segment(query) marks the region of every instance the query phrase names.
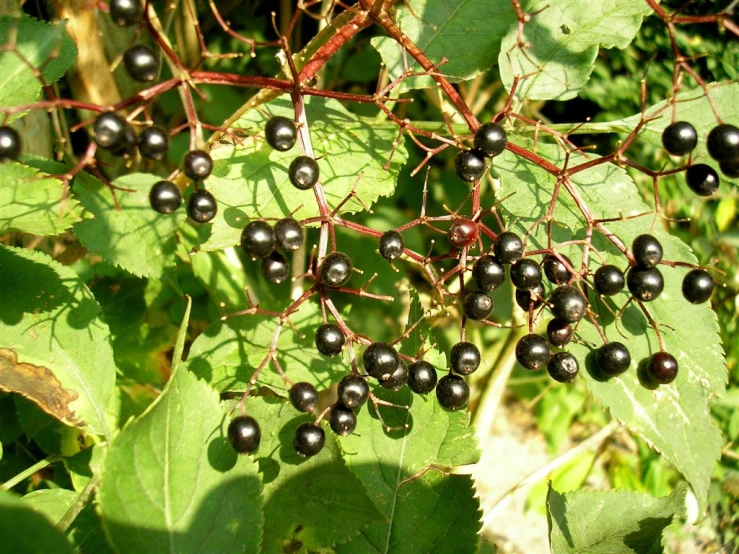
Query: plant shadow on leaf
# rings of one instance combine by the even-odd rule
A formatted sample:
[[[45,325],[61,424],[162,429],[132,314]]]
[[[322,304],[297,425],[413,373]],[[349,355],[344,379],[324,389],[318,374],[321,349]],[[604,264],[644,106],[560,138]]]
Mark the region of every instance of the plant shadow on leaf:
[[[643,359],[639,361],[637,367],[637,377],[641,385],[646,388],[650,390],[655,390],[660,386],[652,381],[647,372],[648,359]]]
[[[226,437],[216,437],[209,442],[208,449],[208,460],[211,466],[218,471],[224,473],[234,467],[237,461],[238,455],[231,446]]]

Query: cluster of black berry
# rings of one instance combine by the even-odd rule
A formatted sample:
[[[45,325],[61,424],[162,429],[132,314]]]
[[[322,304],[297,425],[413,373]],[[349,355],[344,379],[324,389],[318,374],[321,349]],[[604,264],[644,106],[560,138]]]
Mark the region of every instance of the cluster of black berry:
[[[273,227],[268,223],[260,220],[252,221],[243,229],[241,237],[241,245],[245,253],[253,260],[261,259],[261,269],[264,278],[275,285],[284,282],[289,274],[289,263],[285,255],[277,251],[277,246],[287,252],[293,252],[302,246],[304,239],[303,227],[295,219],[289,217],[278,220]]]
[[[494,122],[490,122],[482,125],[476,132],[474,136],[474,148],[469,150],[463,150],[459,152],[455,158],[454,164],[457,175],[464,181],[469,182],[474,182],[481,178],[484,173],[486,167],[485,158],[491,158],[503,152],[507,140],[507,136],[503,128],[498,124]]]

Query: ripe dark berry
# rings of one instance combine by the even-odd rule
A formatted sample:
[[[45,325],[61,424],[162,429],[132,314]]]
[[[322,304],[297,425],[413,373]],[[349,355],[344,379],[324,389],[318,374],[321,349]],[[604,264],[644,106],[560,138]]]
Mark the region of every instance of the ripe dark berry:
[[[139,82],[149,82],[154,80],[158,76],[160,65],[156,55],[151,49],[143,45],[135,45],[128,49],[123,56],[123,63],[130,77]]]
[[[123,117],[114,112],[104,112],[96,118],[93,126],[94,136],[94,140],[99,147],[114,151],[126,146],[127,141],[127,133],[129,125]]]
[[[587,306],[587,302],[584,296],[577,288],[568,285],[564,285],[554,289],[549,298],[551,311],[556,318],[569,323],[573,323],[579,321],[584,316]]]
[[[315,343],[317,348],[320,353],[326,356],[333,356],[340,353],[345,343],[345,337],[338,325],[328,323],[322,325],[317,328],[315,336]]]
[[[542,284],[530,290],[515,290],[515,300],[517,304],[522,310],[527,311],[530,309],[535,309],[541,306],[544,293],[544,288]]]
[[[458,218],[453,221],[448,233],[448,238],[451,244],[457,247],[463,247],[468,246],[475,242],[479,235],[479,229],[477,223],[467,218]]]
[[[261,438],[261,433],[260,428],[256,420],[249,416],[240,416],[233,419],[229,424],[227,432],[228,439],[234,450],[239,453],[247,454],[256,451],[259,446]]]
[[[704,303],[710,298],[714,288],[714,282],[712,277],[707,271],[699,269],[694,269],[687,273],[684,278],[682,284],[682,292],[685,299],[694,304]]]
[[[151,126],[142,131],[138,138],[138,145],[139,151],[143,157],[156,160],[161,160],[168,152],[170,144],[168,133],[161,126]]]
[[[638,300],[646,302],[656,299],[662,292],[664,288],[664,280],[660,271],[656,268],[643,269],[638,267],[632,267],[629,271],[627,277],[627,286],[632,295]]]
[[[696,130],[690,123],[684,121],[680,121],[671,124],[664,129],[662,136],[662,142],[665,149],[668,153],[677,156],[683,156],[693,151],[697,144],[698,138]]]
[[[387,389],[395,391],[398,390],[407,384],[409,376],[408,368],[405,362],[401,358],[394,372],[384,378],[379,379],[381,386]]]
[[[716,192],[719,186],[719,177],[715,170],[706,164],[696,164],[689,167],[686,171],[686,181],[690,189],[697,195],[705,197],[710,196]]]
[[[632,244],[632,252],[637,265],[642,268],[651,268],[657,265],[661,260],[663,256],[663,249],[661,244],[654,236],[647,234],[643,234],[636,237]]]
[[[339,401],[345,406],[352,409],[361,407],[367,400],[369,396],[369,386],[362,376],[350,374],[342,377],[337,390],[339,397]]]
[[[468,401],[470,392],[467,384],[463,378],[457,375],[450,374],[439,379],[436,389],[437,400],[442,407],[449,410],[457,410],[463,407]]]
[[[266,280],[273,284],[279,284],[285,281],[289,275],[289,263],[285,256],[280,252],[274,251],[261,261],[261,267],[262,274]]]
[[[404,242],[401,234],[394,230],[389,230],[382,234],[379,241],[379,250],[382,257],[389,261],[392,261],[398,258],[402,255],[404,248]]]
[[[396,351],[391,345],[381,342],[376,342],[367,347],[363,355],[363,365],[366,372],[371,376],[381,380],[387,378],[395,372],[398,366],[400,359]]]
[[[493,256],[485,255],[479,258],[472,267],[472,276],[479,288],[484,291],[489,292],[494,290],[504,283],[505,279],[505,269]]]
[[[551,358],[547,365],[547,370],[550,376],[556,381],[563,383],[568,383],[573,381],[577,375],[579,370],[579,364],[576,358],[571,354],[567,352],[556,352]]]
[[[350,279],[353,267],[351,260],[346,254],[339,252],[334,252],[326,256],[320,268],[320,280],[323,285],[334,288],[341,287],[347,283]]]
[[[293,446],[299,456],[308,458],[317,454],[323,449],[325,443],[325,432],[320,426],[309,423],[303,423],[296,429],[293,441]]]
[[[408,380],[408,386],[415,394],[426,394],[433,390],[436,386],[438,377],[435,368],[429,362],[422,360],[411,363],[408,369],[409,373]]]
[[[17,159],[21,149],[21,142],[20,137],[16,130],[8,126],[2,126],[0,129],[0,162],[5,162]]]
[[[542,283],[542,273],[539,264],[529,258],[525,258],[517,261],[511,265],[510,272],[511,283],[519,290],[532,290]]]
[[[328,418],[329,424],[332,430],[338,435],[345,436],[355,431],[357,420],[356,416],[352,410],[340,404],[334,404],[330,410]]]
[[[355,409],[361,407],[367,401],[369,394],[369,387],[365,379],[358,375],[350,374],[343,377],[339,383],[337,391],[339,402],[347,408]]]
[[[241,236],[241,246],[245,253],[252,259],[262,259],[267,257],[274,250],[276,243],[276,239],[274,230],[267,222],[261,221],[251,221],[243,230]]]
[[[294,251],[298,249],[302,246],[304,239],[304,233],[300,223],[291,217],[287,217],[277,221],[274,226],[274,231],[276,240],[279,247],[286,251]]]
[[[496,258],[500,263],[507,264],[518,261],[523,256],[523,242],[519,236],[511,232],[502,232],[497,238],[494,243],[493,252]]]
[[[493,157],[503,152],[505,148],[507,137],[506,133],[500,125],[493,122],[482,124],[475,133],[474,138],[474,147],[481,152],[487,157]]]
[[[666,352],[660,351],[651,356],[647,364],[646,369],[647,374],[652,382],[656,384],[668,384],[674,381],[678,372],[678,364],[676,359],[670,354]]]
[[[478,348],[472,343],[468,342],[459,342],[453,346],[450,352],[450,366],[452,371],[461,375],[469,375],[475,372],[478,368],[481,362],[481,355]]]
[[[463,312],[466,317],[473,320],[481,320],[486,318],[491,312],[493,308],[493,302],[487,293],[479,291],[472,291],[464,295],[463,302]]]
[[[725,177],[734,179],[735,178],[739,178],[739,155],[737,157],[720,161],[719,166],[721,171]]]
[[[213,219],[217,212],[217,204],[215,198],[206,189],[201,189],[193,192],[188,202],[187,212],[189,217],[193,220],[199,223],[205,223]]]
[[[308,413],[313,411],[317,406],[319,397],[318,392],[314,386],[307,382],[297,382],[289,389],[289,398],[292,405],[299,411]]]
[[[299,156],[293,160],[288,169],[288,177],[293,186],[301,190],[307,190],[312,188],[319,180],[319,167],[317,163],[314,159],[307,156]]]
[[[140,0],[111,0],[109,3],[109,13],[112,20],[116,25],[123,27],[128,27],[137,23],[142,19],[143,13],[143,9]]]
[[[573,335],[573,331],[571,325],[565,321],[560,320],[556,318],[554,318],[548,322],[546,333],[549,341],[554,347],[561,347],[570,342]]]
[[[169,214],[178,209],[182,201],[181,191],[176,185],[169,181],[161,180],[154,184],[151,189],[149,196],[151,207],[156,211],[163,214]]]
[[[520,338],[515,349],[515,356],[520,365],[529,370],[537,370],[543,367],[550,360],[550,352],[546,340],[538,334],[528,334]]]
[[[131,154],[134,150],[137,143],[137,139],[136,134],[132,126],[126,122],[124,128],[122,143],[112,150],[113,154],[121,156]]]
[[[610,342],[600,347],[596,352],[596,364],[603,375],[610,377],[615,376],[624,372],[629,368],[631,361],[630,353],[626,347],[622,343],[616,342]]]
[[[202,181],[211,175],[213,167],[213,162],[211,157],[207,152],[200,150],[193,150],[186,153],[183,159],[183,170],[187,176],[196,181]]]
[[[614,295],[622,291],[625,285],[625,277],[622,271],[617,267],[613,265],[602,265],[594,274],[594,289],[600,294],[608,296]]]
[[[551,283],[559,285],[567,282],[571,279],[571,274],[566,265],[555,255],[549,254],[544,259],[542,264],[546,277]],[[572,267],[572,264],[568,257],[561,255],[559,256],[563,259]]]
[[[711,157],[717,161],[721,161],[739,157],[739,128],[730,124],[723,124],[715,127],[708,134],[706,146]]]
[[[274,149],[278,151],[288,151],[293,147],[297,139],[297,129],[294,121],[285,117],[275,116],[268,120],[265,126],[265,137],[268,144]]]
[[[454,160],[455,170],[459,178],[466,182],[473,182],[481,178],[485,170],[485,162],[483,153],[476,150],[463,150],[458,153]]]

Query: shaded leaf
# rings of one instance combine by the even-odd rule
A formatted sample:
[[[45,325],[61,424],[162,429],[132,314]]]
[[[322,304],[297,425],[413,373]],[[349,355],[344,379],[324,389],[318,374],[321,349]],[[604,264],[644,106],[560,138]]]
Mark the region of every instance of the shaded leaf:
[[[36,512],[22,500],[7,492],[0,491],[0,543],[5,551],[10,552],[28,554],[44,554],[52,552],[56,554],[72,554],[74,551],[71,545],[64,536],[45,515]]]

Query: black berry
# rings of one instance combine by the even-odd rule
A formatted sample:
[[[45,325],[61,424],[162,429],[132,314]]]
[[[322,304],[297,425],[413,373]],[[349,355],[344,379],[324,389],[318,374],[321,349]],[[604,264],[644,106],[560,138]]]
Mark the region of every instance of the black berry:
[[[569,323],[573,323],[579,321],[584,316],[587,306],[587,302],[584,296],[577,288],[568,285],[564,285],[554,289],[549,298],[551,311],[556,318]]]
[[[293,446],[299,456],[308,458],[317,454],[323,449],[325,443],[325,432],[320,426],[310,423],[303,423],[296,429],[293,441]]]
[[[330,410],[328,418],[329,424],[332,430],[338,435],[345,436],[355,431],[357,420],[356,416],[352,410],[340,404],[334,404]]]
[[[429,362],[422,360],[411,363],[408,369],[408,386],[415,394],[426,394],[432,391],[436,386],[438,377],[435,368]]]
[[[265,126],[265,137],[268,144],[274,149],[280,151],[286,151],[291,149],[297,141],[297,129],[294,121],[285,117],[275,116],[268,120]]]
[[[260,259],[265,258],[273,252],[276,244],[276,238],[274,230],[267,222],[261,221],[251,221],[243,230],[241,236],[241,246],[247,256],[253,259]]]
[[[345,337],[338,325],[327,323],[318,327],[315,334],[315,343],[317,348],[320,353],[326,356],[334,356],[340,353],[345,343]]]
[[[318,392],[314,386],[307,382],[297,382],[289,389],[289,398],[292,405],[299,411],[308,413],[313,411],[317,406],[319,397]]]
[[[94,140],[99,147],[110,150],[115,151],[125,147],[128,140],[127,134],[130,127],[127,121],[121,116],[114,112],[104,112],[95,119],[93,126],[94,136]]]
[[[341,287],[347,283],[350,279],[353,267],[351,260],[346,254],[339,252],[334,252],[326,256],[320,268],[320,280],[323,285],[334,288]]]
[[[408,368],[405,362],[401,359],[397,365],[395,371],[388,376],[379,379],[381,386],[387,389],[396,391],[398,390],[407,384],[409,376]]]
[[[535,309],[541,306],[544,293],[544,288],[542,284],[530,290],[515,290],[515,300],[517,304],[522,310],[527,311],[530,309]]]
[[[717,126],[710,131],[707,138],[707,148],[710,155],[714,160],[721,161],[739,157],[739,128],[730,124],[723,124]]]
[[[632,252],[637,265],[642,268],[651,268],[657,265],[661,260],[663,256],[663,249],[661,244],[654,236],[647,234],[643,234],[636,237],[632,244]]]
[[[2,126],[0,129],[0,162],[5,162],[17,159],[21,149],[21,142],[20,137],[16,130],[8,126]]]
[[[475,149],[481,152],[487,157],[493,157],[503,152],[505,148],[507,137],[506,133],[500,125],[493,122],[483,124],[479,127],[474,136],[474,145]]]
[[[496,289],[504,283],[505,279],[505,269],[496,259],[488,255],[480,257],[474,264],[472,270],[472,276],[479,288],[484,291],[490,292]]]
[[[593,277],[595,290],[600,294],[608,296],[614,295],[622,291],[625,285],[625,277],[622,271],[617,267],[613,265],[604,265],[596,270]]]
[[[453,221],[448,233],[448,238],[451,244],[457,247],[463,247],[468,246],[475,242],[479,235],[479,229],[477,223],[467,218],[458,218]]]
[[[662,142],[665,149],[668,153],[677,156],[683,156],[693,151],[697,144],[698,138],[696,130],[690,123],[684,121],[680,121],[671,124],[664,129],[662,136]]]
[[[294,218],[288,217],[277,221],[274,226],[274,231],[276,240],[279,247],[286,251],[294,251],[300,248],[304,241],[304,234],[302,226]]]
[[[213,219],[217,212],[217,204],[215,199],[210,192],[204,189],[200,189],[193,192],[188,202],[187,212],[189,217],[193,220],[199,223],[204,223]]]
[[[511,232],[502,232],[497,238],[494,243],[493,252],[496,258],[500,263],[507,264],[518,261],[523,256],[523,242],[519,236]]]
[[[596,364],[603,375],[610,377],[615,376],[624,372],[629,368],[631,361],[630,353],[626,347],[622,343],[616,342],[610,342],[600,347],[596,352]]]
[[[213,167],[213,162],[211,157],[207,152],[200,150],[193,150],[186,153],[183,160],[183,170],[187,176],[196,181],[202,181],[211,175]]]
[[[399,364],[400,359],[396,351],[391,345],[381,342],[376,342],[367,347],[363,355],[363,365],[366,372],[371,376],[381,380],[387,378],[395,372]]]
[[[358,375],[350,374],[343,377],[339,383],[337,391],[339,402],[347,408],[355,409],[361,407],[367,401],[369,394],[369,387],[365,379]]]
[[[652,382],[656,384],[668,384],[674,381],[678,372],[678,363],[674,356],[664,351],[660,351],[651,356],[647,364],[646,369],[647,374]]]
[[[319,176],[319,167],[317,163],[314,159],[307,156],[299,156],[293,160],[289,167],[288,172],[289,179],[292,185],[301,190],[306,190],[310,189],[318,182]]]
[[[129,75],[135,80],[141,82],[149,82],[154,80],[158,76],[160,65],[156,55],[151,49],[143,45],[135,45],[128,49],[123,56],[123,63]]]
[[[143,13],[143,9],[140,0],[111,0],[109,3],[109,13],[112,20],[117,26],[128,27],[137,23],[142,19]]]
[[[685,299],[694,304],[704,303],[710,298],[714,288],[714,280],[707,271],[699,269],[694,269],[687,273],[684,278],[682,284],[682,292]]]
[[[468,375],[474,373],[480,365],[481,361],[481,355],[478,348],[472,343],[468,342],[459,342],[453,346],[450,352],[450,366],[452,371],[461,375]]]
[[[259,446],[261,438],[261,433],[260,428],[256,420],[249,416],[240,416],[233,419],[229,424],[227,432],[229,441],[235,451],[239,453],[247,454],[256,451]]]
[[[379,251],[382,257],[389,261],[392,261],[398,258],[402,255],[404,248],[404,242],[401,234],[394,230],[389,230],[382,234],[379,241]]]
[[[562,347],[571,341],[573,335],[573,331],[571,325],[565,321],[560,320],[556,318],[549,321],[546,331],[549,342],[556,347]]]
[[[150,191],[149,198],[151,207],[156,211],[163,214],[169,214],[178,209],[182,202],[182,197],[180,189],[170,181],[162,180],[154,184]]]
[[[473,320],[481,320],[486,318],[491,312],[493,308],[493,301],[487,293],[479,291],[472,291],[464,295],[463,302],[463,310],[466,317]]]
[[[279,284],[285,281],[289,275],[289,263],[285,256],[280,252],[274,251],[261,261],[261,267],[262,274],[266,280],[273,284]]]
[[[463,407],[468,401],[470,392],[467,384],[463,378],[457,375],[450,374],[439,379],[436,389],[436,393],[439,404],[444,408],[451,410],[457,410]]]
[[[139,151],[143,157],[156,160],[161,160],[168,152],[170,144],[168,133],[161,126],[151,126],[142,131],[138,138],[138,145]]]
[[[510,272],[511,283],[519,290],[532,290],[542,283],[542,273],[539,264],[529,258],[525,258],[517,261],[511,265]]]
[[[656,299],[662,292],[664,288],[664,280],[660,271],[656,268],[643,269],[638,267],[634,267],[629,270],[627,277],[627,286],[632,295],[638,300],[646,302]]]
[[[455,158],[454,163],[456,173],[461,180],[468,182],[473,182],[481,178],[485,170],[485,165],[484,154],[476,150],[465,150],[459,152]]]
[[[719,166],[721,171],[725,177],[734,179],[735,178],[739,178],[739,155],[737,157],[720,161]]]
[[[544,258],[542,265],[546,276],[551,283],[559,285],[568,282],[572,276],[568,268],[557,256],[550,254]],[[559,256],[571,266],[572,264],[568,257],[561,255]]]
[[[538,334],[529,334],[520,338],[515,349],[515,356],[520,365],[529,370],[537,370],[543,367],[550,360],[550,352],[546,340]]]
[[[719,177],[715,170],[706,164],[696,164],[689,167],[686,171],[686,181],[690,189],[697,195],[705,197],[710,196],[718,190],[719,184]]]
[[[579,364],[576,358],[571,354],[567,352],[557,352],[552,356],[547,365],[547,370],[550,376],[556,381],[563,383],[568,383],[573,381],[577,375],[579,370]]]

